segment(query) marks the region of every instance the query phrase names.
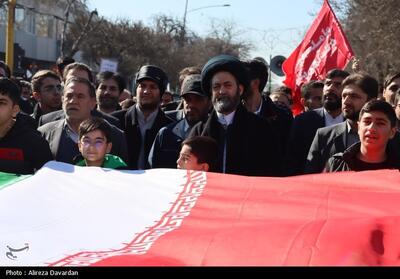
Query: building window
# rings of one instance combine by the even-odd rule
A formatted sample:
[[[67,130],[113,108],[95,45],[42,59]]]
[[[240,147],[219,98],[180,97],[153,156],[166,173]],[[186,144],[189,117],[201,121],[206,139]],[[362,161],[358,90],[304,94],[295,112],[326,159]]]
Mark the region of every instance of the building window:
[[[5,6],[0,5],[0,25],[6,25],[7,23],[7,10]]]
[[[56,37],[55,36],[55,29],[54,27],[55,19],[51,17],[48,17],[48,33],[47,37],[52,38]]]
[[[49,29],[48,17],[47,15],[37,14],[36,15],[36,35],[39,37],[48,37]]]
[[[15,10],[15,26],[18,30],[22,30],[26,31],[25,13],[25,10],[22,8],[17,7]]]
[[[34,12],[30,10],[26,10],[26,19],[25,17],[26,25],[26,29],[25,31],[29,33],[35,34],[35,14]]]

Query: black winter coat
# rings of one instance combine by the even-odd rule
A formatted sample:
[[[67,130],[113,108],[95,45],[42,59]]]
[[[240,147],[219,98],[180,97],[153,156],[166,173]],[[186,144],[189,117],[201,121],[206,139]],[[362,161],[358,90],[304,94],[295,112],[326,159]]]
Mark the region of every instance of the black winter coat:
[[[121,123],[124,131],[125,131],[126,140],[128,148],[128,154],[129,158],[128,163],[130,169],[138,169],[138,162],[141,145],[144,144],[145,146],[145,153],[146,169],[150,168],[148,161],[149,152],[153,144],[155,138],[159,130],[163,127],[173,122],[171,119],[165,116],[164,112],[160,108],[153,125],[150,129],[146,131],[145,140],[143,144],[139,125],[137,117],[137,110],[136,106],[133,106],[127,110],[117,112],[112,115],[117,117]]]
[[[242,105],[238,106],[232,123],[226,131],[219,122],[215,111],[213,111],[205,123],[200,122],[193,127],[189,137],[201,135],[214,138],[218,144],[218,157],[217,172],[222,172],[224,144],[226,138],[227,143],[226,168],[226,173],[251,176],[281,176],[281,163],[282,157],[280,144],[277,139],[277,135],[273,131],[269,124],[253,113],[248,112]]]
[[[382,169],[400,169],[400,158],[393,145],[388,144],[386,149],[387,159],[384,163],[378,164],[368,164],[360,162],[357,156],[360,151],[361,143],[359,142],[354,144],[347,149],[342,153],[338,153],[334,155],[328,160],[327,165],[325,169],[326,172],[354,171],[360,171]]]
[[[0,171],[4,172],[22,174],[32,174],[43,166],[47,162],[54,159],[50,150],[48,142],[43,138],[41,136],[39,132],[33,129],[30,125],[23,121],[17,120],[14,125],[4,137],[0,139]]]

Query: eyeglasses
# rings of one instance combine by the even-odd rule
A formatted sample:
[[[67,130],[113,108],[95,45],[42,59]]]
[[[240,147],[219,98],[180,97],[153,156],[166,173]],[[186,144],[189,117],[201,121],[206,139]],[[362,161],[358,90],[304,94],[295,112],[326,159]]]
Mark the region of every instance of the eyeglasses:
[[[98,149],[102,148],[106,143],[106,140],[102,139],[97,139],[93,142],[89,139],[87,138],[85,138],[81,140],[81,142],[84,148],[90,148],[88,147],[93,146],[97,149]]]
[[[56,85],[48,85],[44,87],[43,86],[42,92],[47,93],[61,93],[63,89],[62,85],[60,84]]]

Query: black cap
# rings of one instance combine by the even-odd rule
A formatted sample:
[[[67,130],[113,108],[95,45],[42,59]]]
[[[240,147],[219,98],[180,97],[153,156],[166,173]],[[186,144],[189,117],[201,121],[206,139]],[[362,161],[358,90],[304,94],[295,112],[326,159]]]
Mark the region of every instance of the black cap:
[[[210,94],[208,94],[202,90],[201,81],[201,76],[200,74],[196,74],[194,75],[190,75],[185,78],[182,84],[181,96],[183,96],[186,94],[193,94],[205,97],[210,97]]]
[[[202,81],[202,88],[206,93],[211,94],[211,81],[214,74],[221,71],[225,71],[229,72],[234,75],[238,82],[244,86],[244,91],[246,91],[249,86],[249,82],[248,75],[246,69],[241,61],[237,58],[233,56],[229,55],[219,55],[212,58],[207,62],[203,68],[201,73]]]
[[[140,81],[144,79],[149,79],[157,83],[161,94],[162,95],[165,91],[167,87],[168,82],[168,78],[165,72],[160,68],[156,66],[152,65],[146,65],[141,67],[136,75],[135,81],[137,85],[139,81]]]

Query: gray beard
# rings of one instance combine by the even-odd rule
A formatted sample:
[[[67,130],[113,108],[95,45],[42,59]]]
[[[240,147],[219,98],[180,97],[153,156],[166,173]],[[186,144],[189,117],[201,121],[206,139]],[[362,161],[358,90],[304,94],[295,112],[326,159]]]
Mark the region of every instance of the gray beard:
[[[225,97],[218,100],[214,99],[213,102],[213,106],[216,111],[223,114],[227,114],[232,112],[235,111],[238,106],[240,102],[240,96],[238,93],[236,96],[231,98],[229,97]]]

